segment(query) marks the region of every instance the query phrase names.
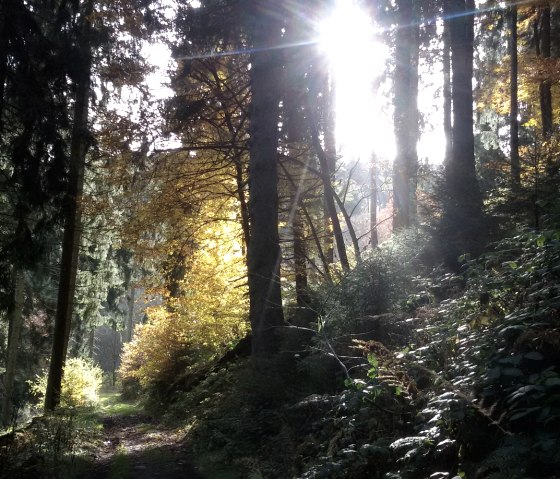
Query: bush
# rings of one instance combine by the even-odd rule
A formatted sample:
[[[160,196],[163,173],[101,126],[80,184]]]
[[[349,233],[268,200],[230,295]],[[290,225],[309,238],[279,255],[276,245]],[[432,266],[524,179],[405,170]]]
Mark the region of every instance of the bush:
[[[418,233],[407,230],[395,236],[389,241],[384,243],[337,284],[319,291],[319,305],[317,309],[323,314],[320,327],[335,333],[348,333],[353,331],[363,317],[398,311],[408,308],[407,302],[411,296],[422,296],[423,286],[418,283],[418,277],[423,271],[422,259],[427,245],[427,238]]]
[[[82,407],[95,406],[99,401],[99,392],[102,385],[103,371],[90,360],[82,358],[72,358],[67,361],[64,371],[61,387],[60,405],[63,407]],[[33,395],[35,395],[40,403],[44,402],[45,394],[47,385],[48,373],[46,372],[34,380],[29,382],[30,389]]]

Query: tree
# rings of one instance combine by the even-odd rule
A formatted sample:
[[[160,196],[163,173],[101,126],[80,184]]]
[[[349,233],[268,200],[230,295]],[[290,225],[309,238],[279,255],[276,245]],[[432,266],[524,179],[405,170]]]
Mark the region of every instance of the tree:
[[[0,192],[2,215],[2,267],[11,272],[11,279],[8,321],[9,338],[4,383],[6,394],[3,401],[2,416],[4,422],[10,420],[16,370],[21,359],[20,338],[25,318],[24,301],[36,300],[37,291],[27,287],[32,276],[36,279],[40,276],[36,266],[46,258],[49,247],[44,241],[57,227],[60,188],[66,181],[65,163],[67,157],[65,136],[67,123],[66,103],[61,86],[64,82],[64,75],[51,32],[57,25],[57,7],[41,3],[4,2],[2,8],[0,51],[0,166],[2,179]]]
[[[444,234],[451,247],[449,252],[448,261],[454,264],[458,255],[466,252],[476,254],[484,244],[485,235],[482,222],[482,199],[476,174],[473,127],[473,91],[472,86],[473,74],[474,0],[448,0],[449,11],[445,13],[449,24],[450,37],[452,84],[452,109],[453,113],[452,136],[452,154],[445,168],[445,181],[446,199],[444,207],[446,225]]]
[[[518,105],[518,65],[517,42],[517,24],[518,20],[517,7],[515,4],[510,6],[510,34],[509,43],[510,65],[510,147],[511,177],[512,187],[514,191],[519,190],[521,182],[521,175],[519,151],[519,136]]]
[[[394,125],[397,151],[393,168],[393,205],[394,209],[393,224],[394,230],[411,227],[416,221],[416,196],[418,161],[416,148],[419,136],[419,119],[417,103],[418,86],[419,23],[414,0],[397,0],[397,23],[395,35],[395,66],[393,96],[394,94]]]
[[[443,128],[446,141],[444,159],[444,164],[449,164],[452,154],[452,102],[451,79],[451,60],[449,23],[449,19],[445,13],[449,11],[448,0],[443,0],[444,5],[443,7],[444,17],[443,22],[442,45],[443,49],[442,56],[443,84]]]
[[[8,348],[6,362],[6,369],[4,379],[4,395],[2,403],[2,412],[1,423],[7,426],[11,423],[12,417],[13,389],[16,370],[16,365],[18,352],[20,341],[20,336],[23,324],[23,309],[25,280],[24,277],[24,271],[20,268],[14,267],[13,273],[14,277],[13,283],[14,287],[13,302],[9,312],[9,325],[10,323],[8,342]]]
[[[251,57],[251,109],[249,181],[249,211],[251,227],[251,237],[247,256],[250,305],[249,313],[252,333],[252,354],[257,359],[273,355],[279,348],[278,328],[284,324],[282,305],[280,279],[280,266],[281,256],[278,229],[278,138],[279,106],[281,91],[280,81],[282,65],[278,51],[274,48],[281,42],[281,26],[278,21],[279,9],[275,2],[268,0],[255,0],[252,4],[250,30],[254,52]]]
[[[534,37],[537,56],[543,59],[549,59],[551,56],[551,8],[547,1],[543,6],[538,7],[537,14],[534,24]],[[540,106],[541,112],[542,134],[545,139],[549,138],[552,132],[553,124],[553,113],[552,104],[551,83],[549,79],[541,79],[539,86]]]
[[[93,11],[93,0],[88,0],[82,10],[78,29],[77,48],[76,52],[78,64],[74,73],[74,79],[76,86],[71,137],[69,182],[65,205],[65,220],[60,275],[51,360],[45,398],[45,410],[52,411],[59,403],[63,371],[69,339],[78,264],[78,257],[81,233],[82,207],[82,198],[86,156],[90,141],[89,137],[88,114],[91,80],[92,54],[90,16]]]

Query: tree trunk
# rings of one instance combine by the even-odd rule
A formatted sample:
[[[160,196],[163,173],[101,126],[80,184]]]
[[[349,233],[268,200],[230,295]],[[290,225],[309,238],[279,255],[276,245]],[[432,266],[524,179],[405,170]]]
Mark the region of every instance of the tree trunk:
[[[452,96],[451,73],[450,37],[449,21],[444,13],[443,49],[443,127],[446,144],[445,147],[444,165],[446,165],[450,162],[452,155]],[[448,0],[444,0],[444,12],[448,11]]]
[[[134,324],[136,292],[135,284],[130,284],[130,291],[127,297],[127,308],[128,306],[126,328],[124,340],[125,342],[129,342],[132,340]]]
[[[418,163],[417,152],[417,145],[419,134],[417,98],[418,98],[418,64],[419,42],[419,27],[415,17],[413,0],[397,0],[398,22],[395,37],[395,44],[394,103],[394,125],[397,151],[393,168],[393,231],[412,226],[416,221],[416,196]]]
[[[452,128],[452,156],[446,165],[445,172],[447,200],[444,206],[447,225],[447,241],[450,247],[449,253],[454,257],[448,259],[454,263],[459,255],[466,252],[478,254],[485,241],[485,233],[482,226],[482,200],[477,179],[475,165],[473,125],[473,93],[472,89],[474,25],[474,0],[449,0],[450,14],[449,18],[451,55],[453,123]]]
[[[520,176],[519,137],[518,106],[518,66],[517,43],[517,5],[510,6],[510,35],[509,42],[510,64],[510,150],[511,178],[512,188],[514,192],[518,191],[521,183]]]
[[[95,358],[95,327],[92,327],[89,332],[88,341],[89,355],[90,359],[94,360]]]
[[[245,193],[245,181],[243,173],[243,165],[240,157],[234,160],[235,166],[236,188],[236,192],[239,203],[242,229],[244,242],[243,243],[243,250],[245,254],[250,242],[250,222],[249,211]]]
[[[295,282],[296,301],[299,308],[308,308],[310,301],[308,285],[307,262],[307,247],[304,211],[304,197],[307,180],[308,161],[296,161],[281,166],[288,179],[290,200],[291,204],[289,214],[293,245],[293,259]],[[283,108],[282,115],[289,158],[298,158],[302,150],[302,143],[305,137],[305,122],[302,101],[305,97],[305,76],[307,64],[309,60],[309,50],[304,48],[286,50],[284,57],[286,62],[284,70]],[[298,14],[289,16],[289,25],[285,34],[286,41],[292,45],[306,40],[307,32]],[[311,156],[305,151],[301,154],[308,160]]]
[[[9,12],[8,1],[4,0],[0,2],[0,135],[2,134],[3,128],[4,94],[7,72],[8,52],[8,40],[5,26],[8,19],[6,12]]]
[[[20,344],[20,339],[23,322],[23,313],[25,282],[24,281],[24,272],[20,265],[14,264],[13,277],[13,300],[11,308],[9,312],[9,330],[8,347],[6,361],[6,370],[4,376],[4,395],[2,405],[2,423],[6,428],[12,423],[13,389],[15,377],[17,361],[17,356]]]
[[[282,305],[280,278],[281,253],[279,244],[278,221],[278,130],[282,67],[278,50],[268,48],[279,44],[281,33],[281,27],[275,14],[278,9],[272,1],[255,1],[252,26],[254,52],[251,59],[251,108],[249,182],[249,210],[251,226],[251,238],[248,250],[248,275],[250,306],[250,319],[252,331],[252,354],[256,359],[273,356],[278,350],[280,340],[276,329],[284,324]]]
[[[307,251],[305,237],[305,226],[300,206],[296,206],[296,210],[293,215],[292,222],[294,261],[295,284],[297,305],[301,308],[308,307],[310,301],[308,285],[307,268]]]
[[[81,64],[77,74],[73,124],[71,136],[69,182],[65,208],[65,219],[60,272],[52,351],[45,400],[45,410],[52,411],[59,403],[63,369],[67,352],[73,308],[81,233],[82,197],[84,179],[85,161],[89,142],[88,121],[88,108],[90,91],[91,73],[91,49],[89,43],[89,16],[92,10],[92,5],[89,1],[83,12],[83,21],[80,40]]]
[[[336,157],[335,114],[335,89],[334,78],[329,66],[325,65],[324,77],[322,91],[323,106],[322,110],[323,116],[323,133],[326,156],[329,174],[329,181],[331,185],[336,167]],[[325,233],[325,252],[327,260],[330,264],[334,264],[334,242],[335,238],[334,227],[332,221],[332,215],[327,201],[325,197],[324,204],[324,214],[323,218]]]
[[[311,114],[310,122],[310,126],[313,145],[316,152],[321,170],[321,177],[323,184],[326,208],[330,218],[339,258],[342,267],[345,272],[349,272],[350,268],[342,231],[335,204],[335,196],[331,181],[331,176],[329,166],[329,162],[321,143],[315,122]]]
[[[537,55],[543,58],[550,58],[551,54],[551,10],[550,5],[540,8],[539,17],[540,29],[537,24],[536,39],[536,43]],[[550,80],[546,79],[540,81],[539,90],[541,113],[542,131],[544,139],[548,139],[552,133],[553,123],[553,116],[551,92],[551,84]]]
[[[361,261],[361,254],[359,245],[359,241],[352,223],[350,214],[348,212],[342,200],[333,188],[332,193],[335,201],[338,206],[340,211],[342,214],[346,224],[351,241],[353,246],[355,258],[358,263],[362,262]]]
[[[376,163],[377,159],[374,153],[371,157],[370,172],[370,213],[369,217],[370,221],[370,244],[372,249],[378,246],[377,217],[377,167]]]
[[[323,271],[318,270],[329,284],[332,284],[332,278],[330,272],[330,264],[323,250],[320,235],[316,228],[313,220],[304,203],[300,203],[301,213],[304,216],[313,239],[320,259],[323,267]],[[287,179],[293,190],[296,190],[297,186],[294,180],[284,165],[281,164],[282,167]]]

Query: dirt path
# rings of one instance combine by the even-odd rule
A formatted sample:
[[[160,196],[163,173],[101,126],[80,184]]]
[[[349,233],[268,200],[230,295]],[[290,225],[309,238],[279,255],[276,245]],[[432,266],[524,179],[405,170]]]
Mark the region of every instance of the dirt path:
[[[203,478],[190,463],[187,452],[181,442],[183,434],[179,431],[164,426],[145,414],[138,414],[106,416],[102,418],[103,429],[101,447],[92,452],[91,460],[78,465],[74,477],[86,479],[139,479],[158,478],[173,479],[177,478],[186,479],[199,479]]]

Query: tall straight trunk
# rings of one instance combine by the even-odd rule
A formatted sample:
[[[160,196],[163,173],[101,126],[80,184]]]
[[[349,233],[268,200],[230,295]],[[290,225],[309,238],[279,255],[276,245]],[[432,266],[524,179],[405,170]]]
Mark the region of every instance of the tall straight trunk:
[[[305,224],[301,207],[298,205],[293,215],[292,222],[294,261],[295,284],[297,305],[301,308],[308,307],[310,301],[307,271],[307,250],[305,236]]]
[[[289,216],[292,235],[296,301],[299,308],[305,308],[309,306],[309,296],[307,266],[307,247],[304,210],[304,193],[307,177],[307,161],[300,162],[296,161],[282,167],[288,177],[289,189],[291,204]],[[298,158],[302,143],[305,137],[305,120],[301,104],[305,94],[305,67],[309,58],[307,49],[291,49],[285,52],[284,58],[286,63],[284,70],[283,107],[282,117],[285,128],[285,132],[288,154],[289,158]],[[290,17],[289,26],[285,34],[286,41],[291,44],[303,41],[306,36],[306,31],[298,15]],[[305,158],[309,157],[305,152]]]
[[[88,2],[83,12],[83,20],[80,42],[81,64],[77,74],[73,124],[71,136],[69,182],[68,191],[66,196],[64,229],[56,314],[53,337],[53,343],[45,399],[45,410],[52,411],[59,403],[63,370],[66,358],[69,339],[77,272],[80,240],[81,236],[82,198],[84,178],[85,162],[88,146],[88,109],[91,84],[91,48],[89,44],[89,37],[90,27],[88,18],[92,11],[92,3]]]
[[[7,0],[2,0],[0,3],[0,135],[2,134],[3,128],[3,120],[5,83],[7,78],[8,48],[8,38],[6,32],[6,22],[8,21],[8,17],[7,13],[9,8]]]
[[[370,169],[370,213],[369,217],[370,223],[370,244],[372,248],[378,247],[377,215],[377,204],[378,200],[377,183],[377,159],[375,154],[372,154],[371,158]]]
[[[452,95],[451,72],[451,62],[449,20],[445,15],[444,17],[443,44],[443,63],[442,67],[443,71],[443,127],[446,145],[445,143],[444,164],[448,164],[452,156]],[[448,0],[444,0],[444,12],[448,10]]]
[[[352,222],[351,217],[346,208],[342,200],[333,188],[333,196],[336,203],[345,221],[346,226],[353,246],[355,258],[358,263],[362,262],[361,261],[361,253],[359,245],[359,241]]]
[[[88,340],[89,357],[93,360],[95,359],[95,327],[91,327],[89,331]]]
[[[249,313],[252,331],[252,354],[255,359],[270,357],[278,351],[279,343],[278,328],[284,324],[280,278],[280,268],[281,254],[278,229],[278,130],[282,67],[279,52],[268,47],[278,46],[282,29],[276,15],[278,8],[272,0],[255,0],[252,28],[254,51],[251,60],[251,105],[249,183],[249,210],[251,226],[251,238],[248,250],[248,275],[250,306]]]
[[[334,76],[329,66],[325,65],[324,75],[322,89],[322,97],[323,103],[322,107],[323,121],[323,127],[324,149],[326,157],[329,174],[329,180],[331,184],[334,179],[334,173],[336,169],[336,160],[337,154],[335,128],[335,89]],[[325,251],[327,259],[332,265],[334,262],[334,249],[335,235],[332,220],[332,215],[327,201],[325,197],[324,203],[323,218],[325,233]]]
[[[472,89],[473,65],[474,16],[468,12],[474,11],[474,5],[472,0],[449,0],[452,16],[449,22],[450,28],[452,64],[452,95],[453,117],[452,132],[453,136],[452,161],[447,170],[448,177],[452,182],[454,187],[459,187],[459,201],[464,202],[463,196],[474,186],[474,192],[479,196],[476,178],[474,153],[473,116],[473,93]],[[477,199],[476,204],[481,202]]]
[[[449,236],[447,240],[451,247],[453,257],[466,252],[477,254],[485,242],[485,234],[482,222],[482,199],[476,175],[474,147],[473,123],[473,92],[472,88],[473,68],[474,17],[475,8],[474,0],[449,0],[450,13],[449,17],[451,55],[453,123],[452,128],[452,155],[445,168],[446,189],[448,197],[445,207]]]
[[[243,166],[241,158],[237,157],[234,161],[235,165],[236,190],[240,211],[241,223],[243,234],[243,250],[245,253],[250,242],[250,219],[248,206],[245,191],[245,180],[243,172]]]
[[[538,23],[536,27],[536,48],[537,55],[543,58],[550,58],[551,54],[551,9],[549,5],[540,8]],[[552,133],[553,123],[553,116],[551,90],[551,84],[550,80],[546,79],[540,81],[539,90],[541,113],[542,131],[544,139],[548,139]]]
[[[417,145],[419,134],[419,116],[417,103],[418,95],[418,65],[419,43],[419,28],[415,13],[413,0],[396,0],[398,18],[395,36],[395,59],[396,63],[394,77],[394,125],[397,151],[393,167],[393,230],[397,230],[409,227],[416,223],[416,197],[418,164],[417,151]]]
[[[519,145],[518,99],[518,65],[517,42],[517,23],[518,19],[517,10],[517,5],[510,6],[510,35],[509,42],[510,64],[510,151],[511,181],[514,192],[518,190],[521,182],[520,177],[521,172],[520,168]]]
[[[18,352],[20,344],[20,338],[23,322],[24,288],[24,272],[20,265],[15,264],[12,274],[13,282],[13,299],[9,314],[9,333],[7,354],[6,361],[6,369],[3,380],[4,386],[4,394],[1,414],[2,424],[6,427],[10,425],[12,421],[13,399],[13,394]]]
[[[135,284],[130,284],[130,291],[127,297],[127,305],[128,309],[127,314],[127,321],[125,330],[124,341],[129,342],[132,340],[134,324],[136,292]]]
[[[328,283],[332,285],[332,278],[330,272],[330,264],[323,250],[322,239],[319,232],[316,227],[314,221],[308,211],[304,203],[300,203],[300,207],[301,213],[305,219],[310,232],[310,235],[314,242],[324,271],[317,269]],[[280,164],[293,191],[297,189],[296,183],[290,174],[287,170],[286,166],[281,164]]]
[[[321,171],[321,178],[323,183],[324,193],[324,199],[327,211],[329,215],[336,244],[337,251],[342,268],[346,272],[350,270],[349,262],[343,235],[335,203],[335,193],[331,181],[331,175],[329,167],[329,161],[321,143],[317,129],[316,123],[313,118],[310,118],[311,139],[318,158]]]

